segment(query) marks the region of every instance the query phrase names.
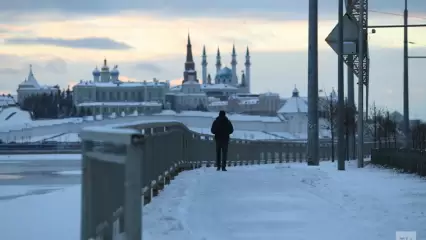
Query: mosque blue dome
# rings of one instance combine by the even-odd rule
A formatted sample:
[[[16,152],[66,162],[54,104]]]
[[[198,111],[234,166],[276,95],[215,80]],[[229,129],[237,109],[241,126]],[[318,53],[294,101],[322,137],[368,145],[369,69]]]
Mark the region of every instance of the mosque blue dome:
[[[230,68],[226,67],[224,67],[216,74],[215,78],[215,82],[217,83],[221,83],[228,84],[232,82],[232,70]]]
[[[226,67],[222,68],[217,74],[217,76],[232,76],[232,70],[230,68]]]

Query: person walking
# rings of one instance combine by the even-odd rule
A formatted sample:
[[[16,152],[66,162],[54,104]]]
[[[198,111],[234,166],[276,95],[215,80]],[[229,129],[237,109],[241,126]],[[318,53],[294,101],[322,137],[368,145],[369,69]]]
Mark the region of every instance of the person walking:
[[[219,111],[219,116],[215,119],[211,127],[211,133],[214,134],[215,141],[216,147],[216,161],[217,171],[221,170],[227,172],[226,167],[228,148],[230,137],[234,130],[233,126],[231,122],[227,117],[225,111]]]

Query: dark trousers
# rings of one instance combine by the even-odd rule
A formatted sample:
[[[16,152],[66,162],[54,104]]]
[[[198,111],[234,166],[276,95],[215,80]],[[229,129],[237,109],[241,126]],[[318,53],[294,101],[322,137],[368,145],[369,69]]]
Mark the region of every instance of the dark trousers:
[[[228,148],[228,141],[216,141],[216,164],[219,169],[221,167],[224,168],[226,167]]]

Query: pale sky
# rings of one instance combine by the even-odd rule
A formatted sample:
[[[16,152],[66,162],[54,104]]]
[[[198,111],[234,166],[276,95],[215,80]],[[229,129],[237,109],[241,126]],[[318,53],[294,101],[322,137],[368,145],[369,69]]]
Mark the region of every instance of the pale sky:
[[[273,0],[255,1],[250,0],[216,1],[207,3],[191,0],[159,0],[150,2],[131,0],[56,1],[44,0],[34,1],[17,0],[0,2],[0,92],[10,92],[15,94],[17,86],[27,76],[29,64],[33,64],[34,74],[41,84],[59,84],[63,89],[81,79],[92,80],[91,72],[96,65],[100,66],[106,56],[110,67],[119,65],[122,80],[149,80],[155,77],[162,80],[177,80],[182,78],[186,47],[186,36],[190,32],[199,79],[201,75],[200,56],[203,45],[207,47],[209,72],[214,76],[215,55],[218,45],[221,49],[223,65],[230,66],[230,54],[234,42],[238,56],[238,71],[243,70],[245,48],[249,46],[252,57],[252,91],[260,93],[267,91],[276,92],[283,96],[289,96],[295,84],[303,96],[307,94],[307,72],[308,0],[292,1]],[[393,110],[402,110],[403,51],[402,46],[403,29],[377,29],[377,33],[370,36],[371,75],[370,101]],[[337,22],[337,8],[334,1],[320,1],[319,32],[319,86],[329,93],[333,87],[337,88],[337,57],[324,40]],[[410,86],[411,116],[426,119],[426,85],[422,67],[426,66],[426,59],[412,59],[410,63]],[[403,0],[370,0],[369,25],[402,24]],[[414,28],[409,30],[409,41],[416,43],[410,45],[410,55],[426,55],[426,28]],[[426,0],[409,0],[410,23],[426,23]],[[377,13],[377,11],[393,13],[397,15]]]

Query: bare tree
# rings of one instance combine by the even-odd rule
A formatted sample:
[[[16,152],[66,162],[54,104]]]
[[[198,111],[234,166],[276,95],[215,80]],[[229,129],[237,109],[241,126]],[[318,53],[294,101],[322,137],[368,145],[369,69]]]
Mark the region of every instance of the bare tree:
[[[373,104],[372,113],[370,114],[373,119],[373,138],[375,143],[375,147],[380,148],[384,147],[388,148],[392,147],[397,147],[398,125],[395,120],[391,119],[389,111],[381,108],[377,108],[375,104]]]
[[[344,122],[345,128],[346,147],[346,151],[347,161],[351,158],[355,158],[356,141],[353,141],[353,146],[349,146],[349,140],[350,136],[355,136],[356,128],[356,122],[355,117],[357,113],[355,105],[351,106],[349,104],[346,98],[344,107],[345,115],[345,124]],[[349,151],[351,149],[352,149],[352,153],[351,155]]]
[[[424,123],[422,123],[412,128],[412,139],[413,147],[414,149],[425,150],[426,148],[426,124]]]
[[[323,116],[324,117],[328,120],[329,124],[329,128],[331,137],[331,159],[333,163],[335,160],[335,139],[337,118],[337,104],[335,100],[332,95],[333,94],[328,95],[330,96],[326,95],[325,101],[323,107],[324,111]]]

